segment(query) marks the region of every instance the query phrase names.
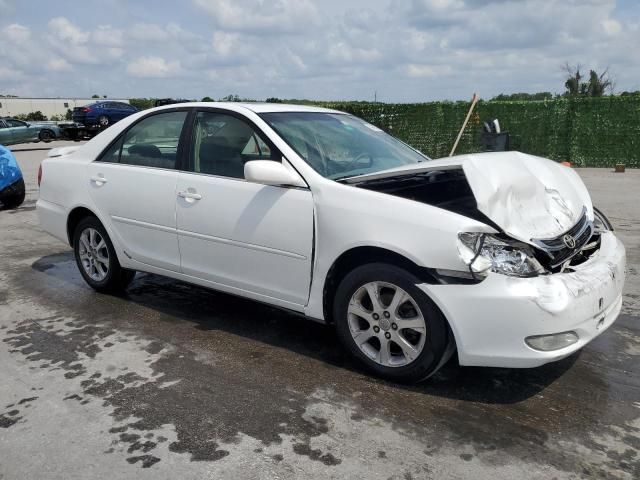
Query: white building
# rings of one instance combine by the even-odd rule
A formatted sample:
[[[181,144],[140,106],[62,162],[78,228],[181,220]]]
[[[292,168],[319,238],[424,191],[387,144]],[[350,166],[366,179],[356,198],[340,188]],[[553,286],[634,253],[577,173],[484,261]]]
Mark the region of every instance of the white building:
[[[129,103],[129,99],[118,99],[110,98],[106,99],[84,98],[12,98],[0,97],[0,117],[12,116],[39,111],[49,118],[55,115],[64,117],[68,109],[71,109],[93,103],[103,101],[109,101]]]

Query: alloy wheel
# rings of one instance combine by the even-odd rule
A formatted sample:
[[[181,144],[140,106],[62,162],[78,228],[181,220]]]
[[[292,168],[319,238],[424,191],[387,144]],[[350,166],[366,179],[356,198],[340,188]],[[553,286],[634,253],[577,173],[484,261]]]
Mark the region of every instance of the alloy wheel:
[[[100,282],[106,278],[109,272],[109,252],[105,240],[97,229],[89,227],[82,231],[79,240],[78,252],[84,271],[92,280]]]
[[[387,367],[398,367],[410,364],[421,354],[424,347],[427,330],[424,317],[417,303],[410,294],[396,285],[385,282],[369,282],[357,289],[351,298],[347,310],[349,330],[355,343],[366,356],[380,365]]]

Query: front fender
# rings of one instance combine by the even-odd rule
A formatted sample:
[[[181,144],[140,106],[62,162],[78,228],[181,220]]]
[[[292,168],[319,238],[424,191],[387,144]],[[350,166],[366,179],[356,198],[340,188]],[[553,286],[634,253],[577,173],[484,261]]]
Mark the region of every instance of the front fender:
[[[344,253],[356,247],[377,247],[386,249],[402,256],[419,266],[450,270],[466,270],[467,267],[457,254],[457,234],[462,231],[497,232],[493,228],[476,220],[429,205],[386,194],[328,181],[322,188],[314,188],[316,219],[315,259],[307,315],[320,319],[324,318],[322,301],[324,285],[331,266]]]

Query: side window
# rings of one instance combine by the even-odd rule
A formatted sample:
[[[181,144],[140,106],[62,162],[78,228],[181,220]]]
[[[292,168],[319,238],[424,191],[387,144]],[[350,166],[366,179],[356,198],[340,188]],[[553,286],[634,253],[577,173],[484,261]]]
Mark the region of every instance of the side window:
[[[107,150],[103,152],[97,160],[101,162],[117,163],[120,161],[120,157],[121,149],[123,141],[122,135],[118,140],[111,145]]]
[[[187,113],[186,111],[161,113],[154,115],[140,121],[123,134],[120,139],[109,147],[101,156],[99,160],[106,162],[119,162],[124,164],[158,168],[175,169],[176,165],[179,140]]]
[[[209,112],[198,112],[193,131],[193,145],[190,162],[191,168],[194,172],[234,178],[244,178],[244,165],[247,161],[262,159],[280,161],[260,133],[253,128],[247,123],[231,115]]]
[[[12,119],[6,119],[5,121],[9,128],[10,127],[26,127],[26,123],[24,122]]]

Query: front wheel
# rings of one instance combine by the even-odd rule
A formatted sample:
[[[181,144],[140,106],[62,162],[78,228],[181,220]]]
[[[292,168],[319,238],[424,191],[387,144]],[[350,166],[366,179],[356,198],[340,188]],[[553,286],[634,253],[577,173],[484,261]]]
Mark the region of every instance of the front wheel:
[[[97,291],[111,293],[122,291],[130,284],[135,275],[135,271],[124,269],[120,266],[113,246],[104,228],[96,217],[87,217],[79,222],[75,230],[73,245],[77,265],[85,281]]]
[[[421,281],[407,271],[389,264],[373,263],[356,268],[345,277],[338,287],[334,304],[334,318],[338,335],[345,346],[364,366],[377,375],[390,380],[404,382],[416,382],[424,379],[436,372],[449,356],[447,323],[442,313],[426,294],[416,286]]]

